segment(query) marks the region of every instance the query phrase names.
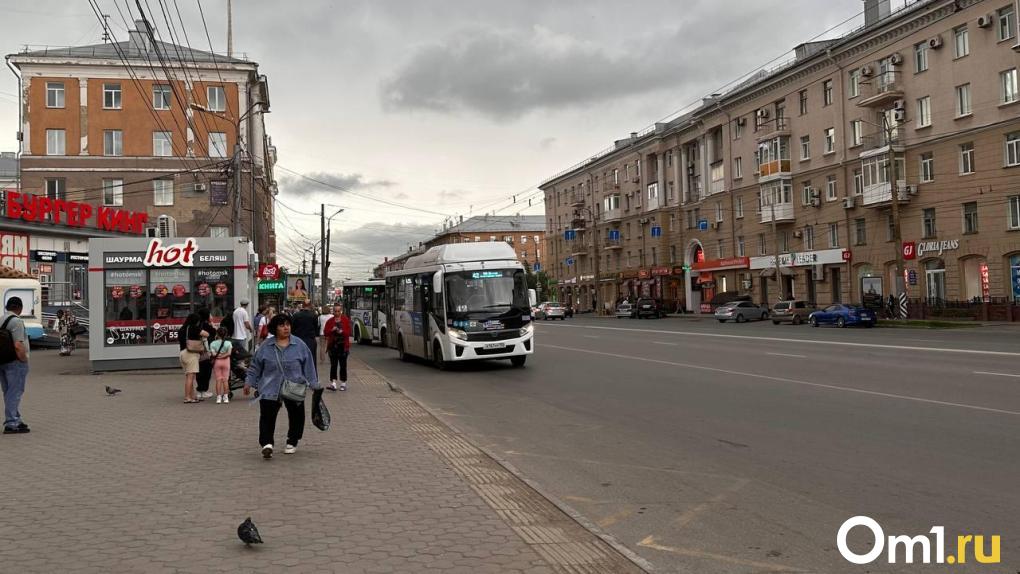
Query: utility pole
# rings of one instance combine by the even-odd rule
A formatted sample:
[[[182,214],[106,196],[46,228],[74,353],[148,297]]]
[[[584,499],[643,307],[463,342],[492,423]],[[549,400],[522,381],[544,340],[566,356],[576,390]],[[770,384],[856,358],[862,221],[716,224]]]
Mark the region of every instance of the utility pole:
[[[904,263],[901,232],[899,206],[899,191],[897,187],[896,168],[896,160],[893,142],[894,138],[894,128],[887,114],[883,114],[883,120],[888,148],[887,170],[890,187],[892,216],[893,220],[893,237],[896,254],[896,269],[895,290],[898,306],[893,315],[899,318],[905,318],[907,301],[906,297],[904,275]]]
[[[771,225],[773,234],[774,250],[775,277],[779,287],[780,299],[785,300],[785,289],[780,270],[780,255],[777,226],[775,207],[776,197],[775,190],[772,190],[770,199],[771,219]],[[782,181],[779,181],[779,192],[782,196]],[[769,305],[769,301],[764,301],[765,305]]]
[[[242,169],[241,146],[239,141],[235,141],[234,152],[234,179],[235,189],[233,217],[234,237],[242,237],[241,214],[241,203],[242,193],[241,189],[242,179]]]
[[[324,259],[325,263],[324,268],[328,274],[331,263],[331,251],[330,247],[331,237],[331,226],[327,226],[326,233],[326,246]],[[323,305],[329,305],[331,296],[326,292],[324,287]]]
[[[317,253],[314,245],[311,250],[312,254],[310,272],[311,270],[311,278],[309,286],[309,303],[313,303],[315,299],[315,290],[314,277],[316,270],[317,257]]]
[[[327,250],[326,227],[325,204],[320,204],[320,210],[321,256],[321,276],[320,305],[325,305],[326,301],[327,277]]]

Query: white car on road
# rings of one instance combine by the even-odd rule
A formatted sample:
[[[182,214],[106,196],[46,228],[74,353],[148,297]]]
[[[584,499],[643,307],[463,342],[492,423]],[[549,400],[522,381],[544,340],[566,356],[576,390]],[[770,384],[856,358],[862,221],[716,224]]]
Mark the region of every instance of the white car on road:
[[[566,316],[566,310],[560,302],[544,302],[539,305],[539,309],[541,314],[541,318],[545,320],[556,319],[565,320]]]

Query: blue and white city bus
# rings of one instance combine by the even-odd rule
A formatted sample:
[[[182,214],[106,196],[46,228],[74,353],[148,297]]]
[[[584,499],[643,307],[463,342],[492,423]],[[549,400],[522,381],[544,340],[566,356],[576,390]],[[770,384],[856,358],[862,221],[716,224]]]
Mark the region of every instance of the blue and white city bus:
[[[530,308],[535,304],[535,292],[527,287],[526,274],[512,247],[502,242],[443,244],[407,260],[403,269],[386,273],[387,345],[398,350],[403,361],[412,356],[425,358],[442,370],[449,362],[488,359],[509,359],[514,366],[522,367],[534,349],[534,330]]]
[[[385,280],[378,279],[362,281],[344,281],[342,292],[342,305],[352,324],[352,334],[355,342],[366,344],[384,340],[386,328],[386,315],[384,305]]]

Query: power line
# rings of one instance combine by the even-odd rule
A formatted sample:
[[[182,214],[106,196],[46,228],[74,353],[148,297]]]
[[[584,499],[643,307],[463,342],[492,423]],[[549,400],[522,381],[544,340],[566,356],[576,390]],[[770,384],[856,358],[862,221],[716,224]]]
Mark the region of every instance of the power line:
[[[423,212],[450,218],[450,214],[433,211],[416,206],[412,206],[391,201],[376,197],[371,197],[341,186],[322,181],[287,168],[277,163],[275,167],[292,174],[325,187],[348,193],[355,196],[396,207],[418,212]]]

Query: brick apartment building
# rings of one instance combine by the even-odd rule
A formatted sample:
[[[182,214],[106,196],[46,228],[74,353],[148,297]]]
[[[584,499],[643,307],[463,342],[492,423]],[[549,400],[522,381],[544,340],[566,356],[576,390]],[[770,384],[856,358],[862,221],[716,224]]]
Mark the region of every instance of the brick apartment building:
[[[890,14],[888,1],[867,0],[865,26],[840,38],[797,46],[794,60],[705,99],[694,111],[618,141],[608,149],[543,182],[552,275],[559,283],[561,296],[588,305],[598,283],[601,306],[625,296],[649,295],[694,312],[720,292],[735,292],[769,304],[782,295],[817,302],[861,302],[864,288],[888,295],[895,290],[896,256],[891,208],[895,187],[906,256],[904,275],[912,312],[962,305],[1000,303],[1020,318],[1013,305],[1020,299],[1020,111],[1017,3],[1006,0],[918,0]],[[887,170],[890,154],[895,157],[893,178]]]
[[[261,261],[275,260],[275,238],[273,209],[275,148],[266,132],[263,115],[269,108],[268,83],[254,62],[157,41],[141,20],[126,41],[57,49],[51,48],[8,55],[7,60],[20,83],[20,187],[14,194],[6,192],[0,218],[0,231],[28,238],[32,253],[18,254],[34,262],[40,251],[54,282],[78,281],[88,237],[151,234],[224,237],[233,235],[234,200],[240,195],[240,236],[251,238]],[[235,188],[233,156],[240,143],[241,190]],[[49,199],[57,214],[46,213],[42,198]],[[73,262],[65,253],[79,254]],[[76,220],[82,209],[87,217]]]
[[[425,244],[426,249],[442,244],[488,241],[501,241],[510,244],[518,255],[518,260],[534,271],[545,269],[545,235],[546,229],[543,215],[523,216],[519,215],[507,216],[485,215],[472,217],[445,228]]]

